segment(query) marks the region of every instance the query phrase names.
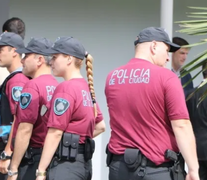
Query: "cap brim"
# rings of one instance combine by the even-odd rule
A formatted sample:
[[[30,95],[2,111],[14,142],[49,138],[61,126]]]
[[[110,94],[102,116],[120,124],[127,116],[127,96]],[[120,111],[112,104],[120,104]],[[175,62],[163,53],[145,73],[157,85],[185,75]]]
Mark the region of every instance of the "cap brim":
[[[50,48],[46,50],[45,49],[45,53],[46,53],[50,55],[54,54],[58,54],[62,52],[55,50],[54,48]]]
[[[20,48],[22,49],[17,49],[16,52],[20,54],[25,54],[34,53],[29,50],[25,48]]]
[[[45,52],[40,52],[32,51],[26,48],[21,48],[23,49],[17,49],[16,52],[20,54],[30,54],[34,53],[35,54],[39,54],[45,56],[49,56],[50,54],[44,51]]]
[[[9,46],[9,45],[3,42],[0,42],[0,46]]]
[[[171,42],[164,42],[170,46],[170,48],[169,52],[174,52],[180,49],[181,47],[178,45]]]

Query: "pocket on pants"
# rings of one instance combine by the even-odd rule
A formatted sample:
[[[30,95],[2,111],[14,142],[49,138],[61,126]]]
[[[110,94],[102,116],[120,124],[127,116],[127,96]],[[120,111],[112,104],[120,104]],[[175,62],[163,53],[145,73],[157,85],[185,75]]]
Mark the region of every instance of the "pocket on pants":
[[[86,162],[85,163],[86,176],[87,180],[91,180],[92,178],[92,161],[90,160]]]
[[[147,166],[146,171],[145,179],[150,180],[172,180],[171,177],[169,168],[162,167],[158,168],[154,168],[148,167]],[[137,175],[138,177],[138,174]]]
[[[56,167],[58,166],[52,168],[48,171],[47,175],[47,178],[45,179],[50,180],[55,180],[56,179],[55,175],[56,175],[57,168]]]

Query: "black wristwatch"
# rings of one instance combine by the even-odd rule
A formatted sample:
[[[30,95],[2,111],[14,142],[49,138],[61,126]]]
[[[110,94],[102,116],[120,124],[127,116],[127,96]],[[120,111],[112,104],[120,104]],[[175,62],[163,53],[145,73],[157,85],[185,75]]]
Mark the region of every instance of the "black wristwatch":
[[[11,156],[8,156],[4,150],[0,155],[0,160],[4,160],[11,159]]]

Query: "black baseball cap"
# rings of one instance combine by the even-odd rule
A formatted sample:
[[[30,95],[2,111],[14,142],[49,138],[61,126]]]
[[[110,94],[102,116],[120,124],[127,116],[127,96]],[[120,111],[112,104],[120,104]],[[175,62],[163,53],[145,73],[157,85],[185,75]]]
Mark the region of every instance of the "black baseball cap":
[[[138,38],[134,43],[135,46],[140,43],[146,42],[157,41],[162,42],[170,46],[170,48],[169,52],[174,52],[181,48],[180,46],[171,42],[169,36],[166,31],[162,28],[158,27],[149,27],[144,29],[139,33]]]
[[[0,37],[0,46],[9,46],[13,47],[17,49],[20,48],[24,48],[25,46],[24,47],[24,42],[22,38],[18,34],[11,32],[5,32],[1,34]]]
[[[84,59],[86,53],[85,49],[81,43],[76,39],[72,37],[59,37],[55,42],[53,47],[48,50],[47,52],[50,54],[59,54],[59,53],[73,56],[79,59]]]
[[[40,54],[45,56],[49,56],[49,55],[46,51],[50,48],[52,47],[53,43],[47,39],[45,38],[32,38],[28,44],[26,48],[21,48],[16,50],[18,53],[23,54],[23,53],[26,54],[32,54],[30,53]]]

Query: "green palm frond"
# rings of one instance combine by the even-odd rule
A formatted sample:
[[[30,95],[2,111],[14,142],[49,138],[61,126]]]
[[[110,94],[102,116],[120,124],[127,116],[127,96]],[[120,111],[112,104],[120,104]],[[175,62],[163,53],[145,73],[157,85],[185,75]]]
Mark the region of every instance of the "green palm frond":
[[[188,45],[189,46],[183,46],[189,48],[206,44],[207,42],[207,7],[187,7],[190,9],[195,11],[193,12],[188,12],[186,13],[188,18],[194,18],[192,19],[191,19],[183,21],[176,21],[175,23],[179,24],[179,25],[181,28],[182,29],[177,32],[184,33],[190,35],[197,36],[202,35],[206,35],[206,38],[200,39],[200,41],[196,43]],[[181,76],[179,77],[183,77],[189,73],[199,68],[205,63],[207,62],[207,50],[201,52],[196,58],[187,64],[182,68],[185,70],[181,71]],[[199,70],[199,71],[190,81],[183,85],[184,88],[204,70]],[[201,85],[192,93],[188,96],[187,100],[192,97],[195,92],[199,90],[199,88],[203,86],[204,84]],[[199,102],[198,105],[207,97],[207,90],[202,97],[201,97]]]
[[[207,12],[207,7],[195,7],[189,6],[187,7],[191,9],[202,10],[206,10]]]

